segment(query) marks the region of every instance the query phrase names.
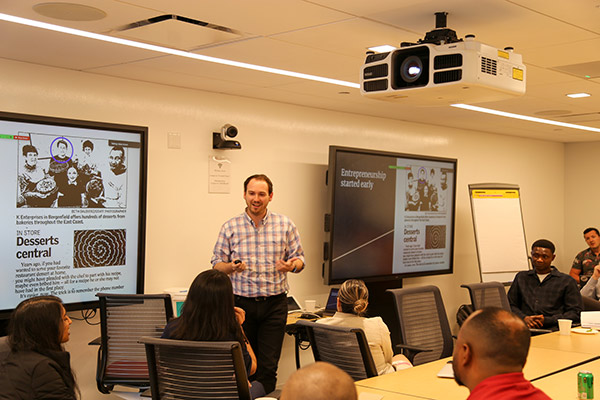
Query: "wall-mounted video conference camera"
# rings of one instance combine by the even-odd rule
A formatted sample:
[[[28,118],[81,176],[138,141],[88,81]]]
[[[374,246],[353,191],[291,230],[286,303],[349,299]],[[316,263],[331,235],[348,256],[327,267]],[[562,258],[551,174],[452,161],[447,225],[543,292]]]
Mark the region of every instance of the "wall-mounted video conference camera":
[[[213,149],[241,149],[241,145],[239,141],[231,139],[236,137],[238,133],[238,129],[234,126],[230,124],[226,124],[221,128],[221,132],[213,132]]]

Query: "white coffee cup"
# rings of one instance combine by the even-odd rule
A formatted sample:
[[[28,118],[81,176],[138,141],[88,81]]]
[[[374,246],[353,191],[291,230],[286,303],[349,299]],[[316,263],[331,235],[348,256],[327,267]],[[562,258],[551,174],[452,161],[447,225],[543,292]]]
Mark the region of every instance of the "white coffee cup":
[[[570,335],[571,329],[572,321],[568,319],[558,319],[558,323],[559,327],[560,335]]]
[[[316,309],[316,300],[305,300],[305,311],[307,312],[314,313]]]

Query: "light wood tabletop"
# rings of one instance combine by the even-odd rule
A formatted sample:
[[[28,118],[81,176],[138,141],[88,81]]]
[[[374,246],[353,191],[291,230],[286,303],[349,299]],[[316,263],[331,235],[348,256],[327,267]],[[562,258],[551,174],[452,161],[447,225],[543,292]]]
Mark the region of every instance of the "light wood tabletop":
[[[357,385],[358,400],[418,400],[424,398],[410,395],[401,394],[392,392],[375,389],[364,387]]]
[[[600,355],[600,334],[593,334],[577,333],[573,332],[567,336],[562,336],[557,332],[531,337],[531,347],[543,348],[591,354],[594,355]]]
[[[577,399],[577,376],[578,372],[584,370],[592,372],[596,380],[600,378],[600,360],[595,360],[577,367],[534,381],[533,385],[544,391],[547,395],[553,399],[564,399],[568,400],[573,399]],[[595,391],[595,398],[600,398],[600,387],[596,384]]]
[[[356,382],[357,386],[408,395],[418,396],[423,398],[444,400],[453,399],[466,399],[470,393],[467,388],[458,386],[453,379],[443,378],[438,378],[437,373],[451,358],[446,358],[390,374],[362,380]],[[570,366],[590,360],[594,356],[586,353],[580,353],[536,347],[531,347],[524,371],[525,377],[530,380],[544,376]]]
[[[357,386],[361,386],[373,389],[384,390],[401,394],[418,396],[428,399],[466,399],[470,393],[466,387],[460,387],[453,379],[445,378],[438,378],[437,374],[450,358],[446,358],[418,366],[393,373],[367,379],[356,382]]]

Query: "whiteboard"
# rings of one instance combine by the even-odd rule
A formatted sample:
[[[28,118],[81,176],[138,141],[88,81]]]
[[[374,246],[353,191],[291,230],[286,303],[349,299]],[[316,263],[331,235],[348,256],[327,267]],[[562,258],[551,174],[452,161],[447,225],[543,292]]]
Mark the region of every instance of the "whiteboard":
[[[517,272],[529,269],[528,256],[521,207],[519,185],[487,183],[485,184],[470,184],[469,187],[474,228],[481,280],[483,282],[497,281],[505,283],[512,281]]]

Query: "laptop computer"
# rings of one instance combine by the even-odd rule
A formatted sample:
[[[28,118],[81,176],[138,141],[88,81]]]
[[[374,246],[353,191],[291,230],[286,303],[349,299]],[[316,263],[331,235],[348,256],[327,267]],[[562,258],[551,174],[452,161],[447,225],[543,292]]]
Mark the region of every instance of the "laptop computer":
[[[326,304],[325,308],[317,313],[318,314],[322,316],[330,316],[334,315],[337,310],[337,300],[339,288],[331,288],[330,291]]]
[[[288,295],[287,298],[288,309],[288,313],[301,312],[302,310],[298,302],[293,295]]]

